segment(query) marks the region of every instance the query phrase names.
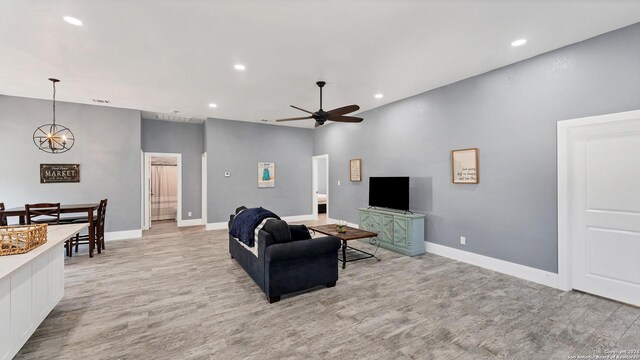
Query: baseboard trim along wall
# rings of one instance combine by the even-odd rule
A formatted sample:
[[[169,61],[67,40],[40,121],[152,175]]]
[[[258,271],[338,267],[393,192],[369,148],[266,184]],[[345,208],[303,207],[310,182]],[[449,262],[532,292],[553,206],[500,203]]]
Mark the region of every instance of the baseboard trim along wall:
[[[183,227],[194,226],[203,225],[203,220],[200,218],[197,219],[181,220],[177,222],[177,226],[179,227]]]
[[[313,214],[307,214],[305,215],[289,216],[281,217],[281,219],[287,222],[309,221],[314,220],[314,218]]]
[[[327,223],[332,224],[337,224],[340,220],[329,218],[327,219]],[[354,228],[359,229],[359,225],[354,223],[346,222],[345,223],[346,225]]]
[[[143,230],[140,229],[136,230],[119,231],[111,232],[105,232],[105,241],[111,241],[128,239],[141,238],[142,236],[142,231]]]
[[[218,222],[214,223],[207,223],[205,229],[208,231],[214,230],[218,230],[227,229],[228,225],[228,223],[226,222]]]
[[[554,288],[559,288],[559,278],[558,274],[553,273],[538,269],[518,264],[497,259],[465,251],[429,242],[426,242],[426,252],[442,256],[467,263],[501,273],[516,277]]]
[[[281,217],[281,219],[287,222],[308,221],[313,220],[313,214],[308,214],[304,215],[289,216]],[[229,223],[225,222],[217,222],[215,223],[207,223],[205,228],[207,231],[227,229]]]

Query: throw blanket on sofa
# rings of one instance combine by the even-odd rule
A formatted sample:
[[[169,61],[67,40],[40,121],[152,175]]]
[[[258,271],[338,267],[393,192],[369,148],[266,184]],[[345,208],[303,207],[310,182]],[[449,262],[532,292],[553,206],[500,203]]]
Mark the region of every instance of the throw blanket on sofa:
[[[250,208],[242,211],[235,216],[232,222],[229,232],[231,236],[236,238],[248,246],[253,248],[255,241],[254,230],[265,218],[272,218],[281,219],[275,213],[263,208]]]

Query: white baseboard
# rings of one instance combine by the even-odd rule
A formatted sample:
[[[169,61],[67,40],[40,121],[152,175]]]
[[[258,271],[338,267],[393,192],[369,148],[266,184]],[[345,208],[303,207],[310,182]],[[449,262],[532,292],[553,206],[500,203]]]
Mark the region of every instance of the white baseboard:
[[[200,218],[197,219],[181,220],[177,223],[178,228],[179,227],[183,227],[194,226],[203,225],[203,220]]]
[[[141,238],[142,236],[142,231],[143,230],[140,229],[136,230],[121,231],[109,232],[105,232],[105,241],[111,241],[127,239]]]
[[[348,222],[346,222],[346,225],[354,228],[359,229],[359,224],[352,223]],[[338,223],[339,220],[334,219],[330,218],[328,218],[327,221],[327,223],[332,224]]]
[[[313,214],[306,214],[308,215],[304,215],[290,216],[282,217],[281,219],[287,222],[308,221],[313,220]],[[216,223],[207,223],[205,228],[207,231],[214,230],[218,230],[227,229],[229,223],[225,222],[218,222]]]
[[[307,214],[305,215],[289,216],[281,217],[281,219],[287,222],[309,221],[314,220],[314,214]]]
[[[426,252],[442,256],[467,263],[484,268],[530,281],[554,288],[559,288],[559,278],[558,274],[553,273],[538,269],[518,264],[497,259],[465,251],[429,242],[426,242]]]
[[[208,231],[214,230],[218,230],[227,229],[228,225],[228,223],[226,222],[219,222],[215,223],[207,223],[205,229]]]

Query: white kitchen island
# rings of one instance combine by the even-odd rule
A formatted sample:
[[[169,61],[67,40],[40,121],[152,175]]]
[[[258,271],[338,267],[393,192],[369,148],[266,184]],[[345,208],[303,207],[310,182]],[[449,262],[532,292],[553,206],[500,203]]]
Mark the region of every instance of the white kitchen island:
[[[87,227],[88,223],[48,226],[47,242],[31,251],[25,254],[5,256],[0,257],[0,359],[4,360],[13,358],[64,295],[64,242]]]

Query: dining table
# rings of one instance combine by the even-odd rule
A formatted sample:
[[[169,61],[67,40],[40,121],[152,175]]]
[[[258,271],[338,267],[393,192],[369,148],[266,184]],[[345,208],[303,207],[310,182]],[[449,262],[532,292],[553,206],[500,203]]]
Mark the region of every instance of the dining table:
[[[76,214],[81,213],[87,215],[88,224],[89,256],[93,258],[93,254],[95,247],[95,242],[94,213],[98,208],[100,204],[98,203],[88,203],[84,204],[60,204],[60,214]],[[25,206],[19,206],[17,207],[9,208],[4,210],[0,210],[0,216],[13,217],[18,217],[20,226],[26,224],[26,210]],[[65,217],[61,217],[60,220],[64,221]]]

